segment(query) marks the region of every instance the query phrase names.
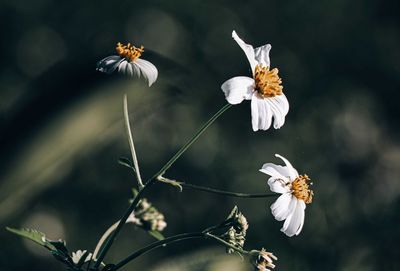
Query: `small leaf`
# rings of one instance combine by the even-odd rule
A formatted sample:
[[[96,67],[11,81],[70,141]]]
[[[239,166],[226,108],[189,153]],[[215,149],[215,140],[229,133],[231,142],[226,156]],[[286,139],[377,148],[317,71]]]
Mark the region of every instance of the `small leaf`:
[[[151,231],[147,231],[149,234],[158,240],[162,240],[166,238],[158,231],[153,230]]]
[[[38,231],[33,229],[23,228],[25,229],[18,229],[7,227],[6,228],[7,230],[15,234],[28,239],[52,251],[57,249],[49,242],[48,242],[46,238],[44,233]]]
[[[135,168],[134,168],[133,164],[129,159],[124,157],[120,157],[118,160],[118,163],[131,169],[135,172],[136,172]]]

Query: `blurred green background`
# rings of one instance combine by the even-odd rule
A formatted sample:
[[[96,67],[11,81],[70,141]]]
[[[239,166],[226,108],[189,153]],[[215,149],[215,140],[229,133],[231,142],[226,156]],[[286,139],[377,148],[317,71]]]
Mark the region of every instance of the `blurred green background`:
[[[116,162],[120,156],[129,157],[129,148],[123,126],[122,95],[128,94],[137,150],[144,178],[152,176],[195,131],[226,102],[219,85],[233,76],[251,75],[246,57],[230,36],[234,28],[245,41],[254,45],[272,44],[271,59],[272,67],[278,67],[291,108],[282,129],[255,133],[251,130],[249,102],[234,106],[219,119],[167,173],[167,177],[216,188],[251,193],[267,193],[266,176],[257,171],[264,162],[281,162],[273,156],[278,153],[288,158],[298,170],[311,176],[314,182],[315,200],[307,209],[304,229],[298,237],[288,238],[279,231],[282,223],[274,220],[268,208],[274,199],[237,199],[188,190],[181,193],[167,185],[155,185],[147,196],[165,215],[168,225],[164,235],[200,230],[222,220],[236,203],[251,223],[246,245],[248,249],[265,247],[279,257],[276,270],[399,270],[400,176],[399,108],[400,64],[399,2],[371,0],[273,1],[107,1],[1,0],[0,5],[2,65],[0,75],[0,241],[0,270],[63,270],[62,266],[43,249],[4,231],[5,226],[32,227],[44,232],[52,239],[65,239],[70,250],[85,249],[93,250],[102,233],[123,214],[134,182],[134,175]],[[225,257],[223,248],[210,241],[194,240],[174,244],[146,255],[129,264],[123,270],[187,270],[230,271],[253,269],[236,257]],[[159,80],[149,89],[142,79],[128,79],[116,74],[108,76],[95,71],[97,61],[113,53],[117,41],[145,45],[144,57],[159,68]],[[106,258],[107,262],[118,261],[136,249],[152,241],[150,237],[128,224]]]

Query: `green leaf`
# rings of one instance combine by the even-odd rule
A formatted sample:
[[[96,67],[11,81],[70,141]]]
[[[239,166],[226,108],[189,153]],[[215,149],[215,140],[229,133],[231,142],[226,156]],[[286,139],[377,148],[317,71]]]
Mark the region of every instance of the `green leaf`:
[[[33,229],[25,228],[21,229],[17,229],[9,227],[6,227],[7,230],[15,234],[28,239],[52,251],[57,250],[46,238],[44,233],[41,232]]]
[[[129,159],[124,157],[120,157],[118,160],[118,163],[131,169],[135,172],[136,172],[135,168],[134,168],[133,164]]]
[[[154,231],[147,231],[149,234],[158,240],[162,240],[166,238],[158,231],[152,230]]]

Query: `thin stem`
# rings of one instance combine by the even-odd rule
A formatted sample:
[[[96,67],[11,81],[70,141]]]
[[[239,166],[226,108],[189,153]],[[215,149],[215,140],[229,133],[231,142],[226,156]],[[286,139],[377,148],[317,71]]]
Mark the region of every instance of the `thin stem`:
[[[196,232],[194,233],[186,233],[177,235],[158,241],[155,242],[147,246],[136,251],[126,258],[118,263],[114,266],[113,271],[117,270],[136,258],[152,250],[165,245],[171,243],[188,239],[199,238],[204,238],[204,233],[200,232]]]
[[[275,197],[280,195],[275,193],[273,194],[269,193],[261,194],[255,194],[239,193],[222,190],[191,184],[167,179],[167,178],[164,177],[157,179],[161,182],[172,184],[177,186],[190,188],[196,190],[227,196],[233,197],[246,198],[260,198]],[[169,181],[164,181],[165,179]]]
[[[177,152],[156,174],[149,180],[151,180],[163,175],[175,162],[191,145],[195,142],[210,125],[221,115],[233,105],[229,104],[226,104],[205,123],[189,141],[183,146]]]
[[[240,248],[237,247],[216,236],[210,233],[205,233],[206,236],[213,239],[226,246],[229,247],[242,254],[249,254],[249,252]]]
[[[107,230],[103,235],[99,241],[92,256],[92,259],[96,260],[97,255],[101,247],[109,235],[115,230],[118,225],[119,221],[118,221],[115,223],[110,227]]]
[[[139,190],[143,188],[144,186],[141,178],[138,161],[136,153],[132,134],[129,119],[127,96],[125,93],[123,101],[124,114],[125,126],[128,137],[129,144],[132,156],[133,163],[135,170],[136,175],[139,188]]]
[[[138,193],[129,207],[125,212],[111,236],[108,238],[103,247],[99,252],[99,256],[95,263],[94,268],[97,270],[100,264],[104,258],[106,254],[109,249],[124,225],[129,216],[134,210],[142,197],[143,194],[150,188],[154,181],[150,180]]]
[[[188,142],[182,147],[178,151],[161,169],[148,180],[146,182],[142,188],[138,193],[129,207],[126,211],[121,219],[118,224],[115,230],[112,234],[107,240],[102,248],[99,253],[99,256],[97,260],[94,265],[94,269],[98,270],[97,269],[115,240],[115,239],[121,230],[124,225],[130,214],[136,207],[142,197],[142,196],[157,179],[157,177],[163,175],[184,152],[192,145],[211,124],[221,115],[228,109],[231,107],[231,104],[226,104],[206,122]],[[134,150],[133,143],[133,139],[131,144],[131,138],[130,127],[127,131],[129,136],[130,144],[134,161],[137,160]],[[124,99],[124,110],[126,116],[127,114],[127,107],[126,96]],[[129,118],[125,117],[127,127],[129,127]],[[140,177],[137,164],[135,168]]]
[[[126,265],[128,263],[138,257],[159,247],[175,242],[182,241],[187,239],[200,238],[210,238],[226,246],[231,248],[240,253],[245,254],[249,254],[249,252],[241,249],[235,246],[234,246],[220,238],[206,231],[202,231],[204,232],[199,232],[179,234],[153,243],[147,246],[136,251],[126,258],[115,265],[112,270],[115,271]],[[209,227],[212,228],[214,227]]]

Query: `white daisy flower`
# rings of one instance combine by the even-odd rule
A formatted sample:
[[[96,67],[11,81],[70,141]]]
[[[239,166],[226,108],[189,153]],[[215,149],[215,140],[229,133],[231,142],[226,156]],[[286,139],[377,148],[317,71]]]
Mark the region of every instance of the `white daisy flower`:
[[[146,60],[139,58],[144,51],[144,47],[137,48],[129,43],[125,45],[118,42],[116,48],[118,55],[109,56],[101,60],[97,64],[97,70],[109,74],[113,72],[118,68],[118,72],[132,76],[140,77],[142,75],[146,80],[150,86],[155,82],[158,76],[158,71],[156,67],[150,62]]]
[[[310,179],[307,175],[299,175],[297,171],[290,163],[287,159],[277,154],[274,155],[283,160],[285,166],[276,165],[272,163],[265,163],[259,171],[271,176],[267,181],[271,191],[282,194],[271,206],[272,213],[276,220],[280,221],[285,220],[284,224],[281,230],[283,232],[288,236],[298,235],[301,231],[304,223],[305,209],[307,204],[311,203],[314,193],[309,187]]]
[[[232,36],[245,53],[250,63],[253,75],[253,78],[242,76],[232,78],[223,83],[221,87],[226,97],[227,101],[231,104],[238,104],[245,100],[251,100],[252,127],[254,131],[269,129],[272,123],[272,118],[274,119],[273,128],[278,129],[284,125],[286,115],[289,109],[289,104],[287,98],[282,92],[283,88],[281,85],[282,81],[278,74],[278,68],[270,69],[270,63],[269,52],[271,48],[270,43],[254,49],[252,45],[246,44],[233,30]]]
[[[75,252],[72,252],[72,259],[75,264],[78,264],[81,258],[87,251],[87,250],[79,250]],[[90,253],[88,253],[86,258],[85,261],[86,262],[90,261],[92,254]]]

